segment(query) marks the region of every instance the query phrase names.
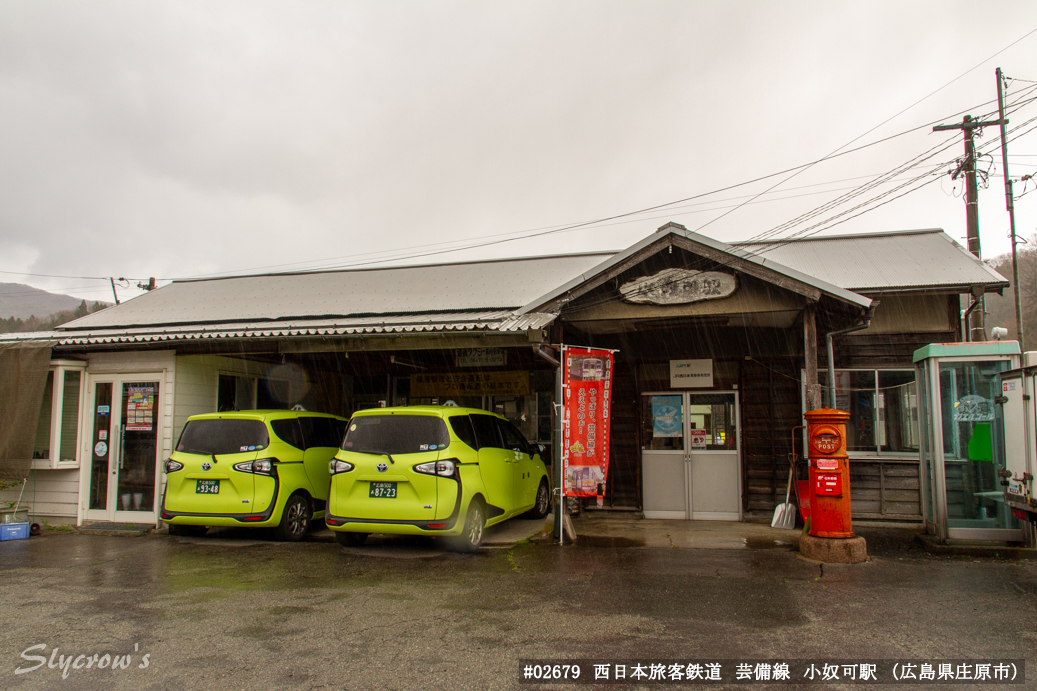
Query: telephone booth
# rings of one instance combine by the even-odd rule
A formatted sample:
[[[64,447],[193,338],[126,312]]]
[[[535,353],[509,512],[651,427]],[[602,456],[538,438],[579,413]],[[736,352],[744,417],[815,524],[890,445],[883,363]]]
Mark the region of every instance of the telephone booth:
[[[994,452],[991,431],[1000,417],[995,414],[1001,392],[998,374],[1020,366],[1020,347],[1015,341],[927,345],[913,353],[919,399],[921,500],[926,530],[940,539],[1023,541],[1022,526],[1004,503],[1004,491],[997,471],[1005,464]]]

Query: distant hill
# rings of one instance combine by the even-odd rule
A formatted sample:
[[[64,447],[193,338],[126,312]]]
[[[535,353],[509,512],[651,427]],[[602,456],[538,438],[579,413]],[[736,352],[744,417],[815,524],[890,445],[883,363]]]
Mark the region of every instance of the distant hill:
[[[33,315],[39,318],[46,317],[61,311],[71,311],[76,309],[83,299],[65,295],[52,293],[27,285],[15,283],[0,283],[0,318],[11,318],[26,319]]]
[[[24,284],[0,283],[0,333],[9,333],[27,331],[45,331],[72,320],[107,307],[110,303],[96,302],[89,304],[80,298],[47,292]]]

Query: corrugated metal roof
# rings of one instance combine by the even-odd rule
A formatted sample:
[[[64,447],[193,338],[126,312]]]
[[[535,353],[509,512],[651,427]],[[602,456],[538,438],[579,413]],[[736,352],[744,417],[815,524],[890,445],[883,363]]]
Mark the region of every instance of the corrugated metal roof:
[[[59,339],[59,345],[117,344],[210,339],[236,339],[337,336],[390,333],[395,334],[430,332],[472,331],[493,332],[518,332],[546,327],[557,317],[553,314],[535,313],[516,316],[512,311],[504,310],[485,312],[441,313],[431,315],[406,315],[291,321],[286,320],[230,323],[215,325],[193,325],[125,327],[68,332],[56,331],[0,335],[0,343],[14,341],[48,338]]]
[[[992,290],[1009,285],[1008,281],[975,257],[940,229],[928,229],[854,235],[814,237],[804,239],[732,244],[761,258],[775,261],[846,289],[861,292],[930,288],[935,289],[959,289],[973,285],[986,285]]]
[[[298,320],[370,315],[419,315],[425,313],[514,309],[598,263],[612,253],[597,253],[492,261],[329,272],[278,274],[204,280],[178,281],[118,305],[59,327],[63,331],[156,325],[211,324],[268,320]]]

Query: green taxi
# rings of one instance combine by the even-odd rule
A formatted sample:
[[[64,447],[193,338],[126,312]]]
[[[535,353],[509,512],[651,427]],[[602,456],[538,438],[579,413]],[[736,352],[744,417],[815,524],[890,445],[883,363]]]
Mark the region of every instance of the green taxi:
[[[326,507],[330,482],[328,463],[339,449],[347,422],[344,418],[318,413],[277,410],[258,410],[197,415],[188,419],[175,450],[165,464],[166,483],[160,515],[172,535],[203,535],[210,526],[246,526],[274,529],[278,540],[296,541],[305,537],[314,518],[322,518]]]
[[[330,463],[331,484],[325,521],[342,546],[361,545],[371,533],[438,536],[444,538],[449,548],[470,553],[479,549],[485,527],[528,512],[531,517],[544,518],[551,506],[548,476],[541,456],[544,447],[528,443],[518,429],[502,417],[483,410],[442,406],[418,406],[362,410],[351,417],[341,449]]]

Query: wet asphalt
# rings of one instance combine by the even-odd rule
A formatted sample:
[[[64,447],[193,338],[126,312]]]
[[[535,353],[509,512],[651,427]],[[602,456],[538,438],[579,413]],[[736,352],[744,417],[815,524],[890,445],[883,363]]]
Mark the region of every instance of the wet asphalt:
[[[566,546],[533,542],[471,555],[445,554],[432,541],[397,539],[349,550],[325,541],[283,545],[244,531],[213,538],[109,537],[50,532],[32,540],[0,543],[1,689],[470,689],[537,688],[519,684],[519,659],[951,658],[1024,658],[1037,681],[1037,562],[935,557],[920,551],[898,531],[874,530],[865,533],[873,560],[865,565],[819,567],[785,548],[734,550],[644,548],[628,540]],[[20,675],[14,672],[38,664],[31,655],[52,656],[77,656],[131,655],[128,669],[67,669],[42,667]],[[1009,688],[1037,688],[1036,681]]]

